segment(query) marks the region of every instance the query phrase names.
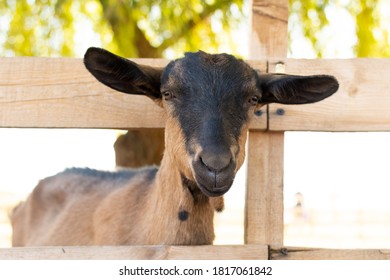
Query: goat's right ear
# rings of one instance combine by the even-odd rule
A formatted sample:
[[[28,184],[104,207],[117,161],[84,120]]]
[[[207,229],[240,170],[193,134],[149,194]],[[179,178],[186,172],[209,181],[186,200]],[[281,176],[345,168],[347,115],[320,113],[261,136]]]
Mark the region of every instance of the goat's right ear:
[[[103,49],[91,47],[87,51],[84,56],[84,62],[85,66],[96,79],[107,86],[121,92],[130,94],[145,95],[155,100],[161,98],[160,87],[163,68],[156,68],[137,64],[131,61],[116,55]]]

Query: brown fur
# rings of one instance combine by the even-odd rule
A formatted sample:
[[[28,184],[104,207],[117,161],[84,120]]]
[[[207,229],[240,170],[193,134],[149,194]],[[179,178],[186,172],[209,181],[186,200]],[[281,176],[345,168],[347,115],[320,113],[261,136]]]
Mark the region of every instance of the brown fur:
[[[160,128],[140,128],[128,130],[126,134],[119,136],[114,145],[116,165],[122,167],[138,168],[138,167],[154,165],[160,165],[164,149],[164,130]]]
[[[143,171],[127,181],[104,180],[100,181],[93,177],[69,172],[61,173],[41,181],[25,202],[16,207],[12,215],[13,237],[13,246],[83,245],[123,245],[128,244],[151,245],[161,244],[180,245],[193,245],[212,244],[214,238],[213,219],[215,210],[222,211],[224,206],[223,197],[214,197],[210,198],[199,192],[194,194],[182,184],[181,173],[193,181],[191,169],[186,152],[180,127],[175,119],[168,117],[166,131],[166,149],[161,166],[154,180],[150,181]],[[187,220],[182,221],[178,218],[179,212],[184,210],[189,214]],[[243,161],[245,144],[240,148],[239,165]],[[241,145],[245,143],[247,129],[244,127]]]

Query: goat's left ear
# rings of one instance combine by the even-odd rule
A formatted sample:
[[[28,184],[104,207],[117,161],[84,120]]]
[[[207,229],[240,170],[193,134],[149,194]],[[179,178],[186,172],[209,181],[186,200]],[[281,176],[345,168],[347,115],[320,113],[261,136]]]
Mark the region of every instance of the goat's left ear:
[[[258,75],[257,87],[261,90],[262,94],[261,103],[270,103],[293,104],[306,104],[320,101],[330,96],[338,90],[339,85],[336,79],[332,76],[324,75],[302,76],[279,74],[271,74],[267,75]]]
[[[160,91],[161,77],[164,68],[156,68],[137,64],[131,61],[116,55],[103,49],[90,47],[86,52],[84,58],[84,62],[85,66],[96,79],[102,83],[118,91],[131,94],[145,95],[155,100],[161,97]]]

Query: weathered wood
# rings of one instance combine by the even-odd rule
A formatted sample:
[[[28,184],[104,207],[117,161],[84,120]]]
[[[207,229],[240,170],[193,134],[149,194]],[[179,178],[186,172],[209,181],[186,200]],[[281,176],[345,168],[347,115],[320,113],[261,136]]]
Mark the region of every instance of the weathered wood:
[[[248,142],[248,162],[246,200],[245,217],[245,243],[250,244],[254,243],[261,244],[275,244],[282,245],[284,232],[283,207],[283,162],[284,132],[272,133],[265,133],[257,131],[250,131]],[[288,36],[287,32],[288,12],[288,0],[254,0],[252,8],[252,26],[251,47],[250,54],[252,59],[264,59],[270,57],[285,57],[287,53]],[[268,63],[267,65],[267,71],[269,71]]]
[[[132,246],[70,247],[30,247],[0,248],[0,260],[38,260],[42,259],[47,260],[111,260],[184,260],[188,259],[233,260],[237,259],[250,260],[267,260],[268,256],[272,260],[390,260],[390,249],[359,249],[355,250],[347,249],[329,249],[309,248],[287,247],[260,245],[229,245],[227,246]]]
[[[0,127],[64,127],[87,128],[113,128],[163,126],[163,113],[153,102],[144,97],[121,94],[113,91],[97,82],[84,67],[81,59],[17,57],[19,58],[0,58]],[[160,60],[150,60],[150,64],[162,65],[167,62]]]
[[[200,259],[233,260],[237,259],[252,260],[264,260],[268,259],[268,246],[264,245],[231,245],[227,246],[122,246],[64,247],[26,247],[4,248],[0,248],[0,260],[4,260],[9,259],[13,260],[24,259],[28,260],[45,259],[63,260],[82,259],[108,260],[110,259],[117,260],[128,259],[151,260]]]
[[[283,244],[283,230],[284,226],[283,221],[283,172],[284,138],[284,133],[274,132],[255,132],[249,134],[248,145],[248,170],[245,215],[245,244]]]
[[[372,249],[329,249],[300,248],[294,247],[280,247],[270,246],[270,259],[273,260],[390,260],[390,250]]]
[[[252,23],[251,46],[250,52],[252,58],[281,57],[285,57],[287,54],[288,40],[287,28],[288,18],[288,0],[253,0],[252,11]]]
[[[140,96],[125,95],[115,92],[100,84],[85,70],[80,59],[46,58],[0,58],[0,127],[62,127],[97,128],[162,127],[164,123],[163,111],[147,98]],[[390,95],[386,94],[389,74],[385,71],[390,65],[390,59],[317,60],[286,59],[285,64],[287,73],[308,75],[325,73],[334,75],[340,80],[340,90],[332,97],[316,104],[295,106],[271,104],[269,108],[269,129],[275,131],[300,130],[335,131],[390,131]],[[266,113],[254,118],[251,129],[266,129]],[[148,60],[142,59],[141,63],[161,66],[166,64],[166,60]],[[250,61],[251,65],[264,71],[266,62]],[[280,115],[276,113],[276,109],[283,109],[286,114]]]
[[[17,57],[19,58],[0,58],[0,127],[85,128],[116,128],[163,127],[164,123],[163,111],[148,98],[141,96],[128,95],[116,92],[106,87],[95,80],[84,67],[81,59]],[[134,62],[161,67],[166,65],[167,61],[159,59],[135,59]],[[251,125],[251,129],[266,129],[266,113],[260,117],[255,117]],[[266,62],[252,62],[252,66],[264,71],[266,67]]]
[[[390,59],[356,59],[334,60],[317,60],[287,59],[285,62],[286,73],[293,74],[309,75],[316,74],[328,74],[333,75],[339,80],[340,88],[333,96],[316,104],[294,106],[288,105],[271,104],[269,107],[269,129],[275,131],[285,131],[289,130],[306,131],[390,131],[390,94],[388,94],[390,83],[390,76],[388,70],[390,67]],[[277,114],[277,109],[284,109],[284,115]]]

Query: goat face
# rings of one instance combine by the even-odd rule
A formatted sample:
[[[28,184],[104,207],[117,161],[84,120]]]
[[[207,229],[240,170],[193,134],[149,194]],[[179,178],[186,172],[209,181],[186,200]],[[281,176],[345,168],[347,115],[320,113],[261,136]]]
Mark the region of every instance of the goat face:
[[[180,172],[186,180],[195,181],[200,190],[207,196],[221,196],[230,189],[237,170],[243,163],[248,121],[256,107],[269,103],[300,104],[317,102],[333,94],[339,88],[335,77],[326,76],[261,75],[243,61],[226,54],[209,55],[203,52],[187,53],[185,57],[171,62],[163,69],[139,65],[101,49],[90,48],[85,55],[84,62],[87,68],[99,81],[112,88],[125,93],[146,95],[165,108],[167,113],[166,138],[166,152],[170,154],[181,168]]]
[[[166,68],[162,76],[161,90],[164,101],[164,106],[180,128],[185,145],[185,162],[181,166],[189,166],[187,170],[182,170],[184,176],[190,180],[194,180],[203,193],[209,196],[218,196],[227,192],[231,186],[236,172],[241,165],[244,158],[246,131],[251,109],[258,105],[257,100],[261,97],[256,85],[256,72],[245,63],[229,55],[223,54],[212,55],[201,52],[196,53],[187,53],[184,58],[171,62]],[[166,141],[174,141],[173,138]],[[171,134],[167,130],[167,135]]]

